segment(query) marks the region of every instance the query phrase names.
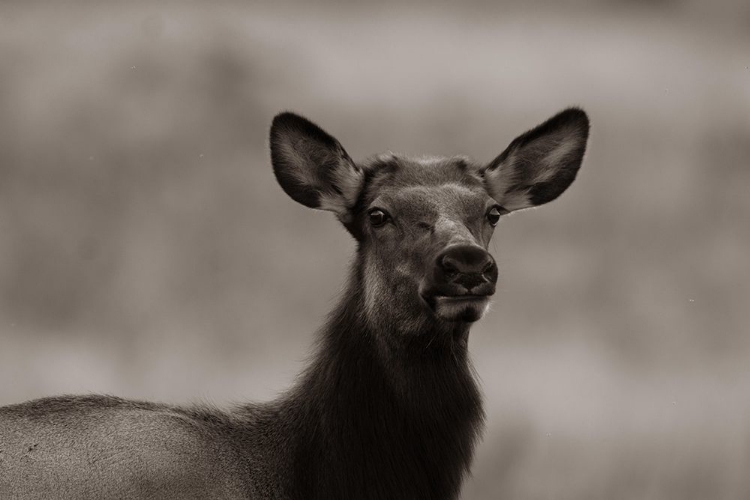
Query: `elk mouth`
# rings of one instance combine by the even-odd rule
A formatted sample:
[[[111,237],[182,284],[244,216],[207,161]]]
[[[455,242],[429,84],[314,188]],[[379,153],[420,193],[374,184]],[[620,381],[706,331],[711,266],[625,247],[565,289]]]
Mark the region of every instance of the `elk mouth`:
[[[490,300],[491,295],[470,295],[466,295],[448,296],[440,296],[442,295],[435,296],[433,300],[436,302],[452,303],[475,302],[486,302]]]
[[[435,306],[433,310],[438,317],[444,320],[450,321],[467,322],[474,322],[480,319],[489,308],[490,295],[464,295],[462,296],[436,296],[434,299]]]
[[[470,322],[474,322],[480,319],[488,309],[490,300],[495,290],[494,284],[475,291],[473,289],[471,294],[466,290],[433,290],[431,292],[419,294],[432,312],[440,319],[449,321]]]

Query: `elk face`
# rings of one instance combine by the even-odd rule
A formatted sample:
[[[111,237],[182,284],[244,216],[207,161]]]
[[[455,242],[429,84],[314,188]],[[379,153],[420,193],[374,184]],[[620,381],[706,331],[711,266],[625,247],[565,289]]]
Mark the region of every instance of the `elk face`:
[[[291,113],[282,113],[275,118],[271,130],[271,148],[273,168],[280,185],[295,200],[309,207],[333,211],[359,243],[357,270],[363,290],[365,312],[369,321],[384,328],[413,333],[435,325],[465,324],[479,320],[486,310],[498,276],[497,265],[487,249],[499,217],[510,212],[543,204],[556,198],[572,183],[580,166],[588,137],[588,118],[580,109],[568,109],[515,139],[496,159],[486,165],[476,164],[464,157],[416,159],[391,154],[381,155],[360,165],[354,163],[338,141],[306,119]]]
[[[387,155],[378,158],[367,166],[369,181],[366,185],[356,229],[360,235],[366,305],[369,313],[374,316],[381,309],[395,313],[401,324],[420,324],[433,317],[438,320],[452,322],[474,322],[482,316],[495,289],[497,270],[494,260],[487,250],[496,223],[504,210],[488,193],[477,170],[462,158],[417,160]]]

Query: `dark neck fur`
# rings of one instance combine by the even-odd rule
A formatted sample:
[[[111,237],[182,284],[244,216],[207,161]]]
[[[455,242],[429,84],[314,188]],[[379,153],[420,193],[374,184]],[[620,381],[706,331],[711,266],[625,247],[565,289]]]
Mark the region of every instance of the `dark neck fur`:
[[[457,324],[451,327],[436,325],[417,335],[374,331],[364,318],[360,280],[356,273],[347,293],[332,315],[321,336],[317,355],[285,403],[294,415],[297,441],[293,465],[295,498],[322,498],[452,499],[458,497],[461,484],[469,469],[475,442],[481,430],[483,418],[480,395],[472,375],[466,348],[468,325]],[[386,335],[404,340],[386,346],[381,340]]]

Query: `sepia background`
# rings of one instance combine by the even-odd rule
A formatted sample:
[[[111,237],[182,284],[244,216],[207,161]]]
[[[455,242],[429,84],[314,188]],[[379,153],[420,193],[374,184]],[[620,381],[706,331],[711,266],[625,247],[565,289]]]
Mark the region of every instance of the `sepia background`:
[[[491,245],[502,272],[492,312],[473,329],[470,346],[486,399],[488,423],[463,499],[750,499],[750,18],[750,3],[741,0],[632,2],[587,0],[438,3],[385,2],[85,3],[68,2],[2,3],[0,15],[0,405],[61,393],[101,393],[179,403],[206,401],[218,404],[271,398],[290,385],[306,360],[315,332],[339,294],[355,244],[330,214],[308,210],[285,196],[273,179],[267,152],[267,130],[274,113],[288,109],[307,115],[336,136],[355,159],[386,150],[419,154],[466,154],[488,162],[519,134],[570,104],[585,107],[593,123],[590,148],[577,182],[554,204],[504,218]]]

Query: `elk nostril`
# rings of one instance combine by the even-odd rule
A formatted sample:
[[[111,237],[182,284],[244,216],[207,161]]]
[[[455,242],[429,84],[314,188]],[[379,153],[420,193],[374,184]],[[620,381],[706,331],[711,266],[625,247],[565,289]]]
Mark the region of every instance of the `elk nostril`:
[[[490,259],[485,265],[482,270],[480,274],[486,275],[491,274],[495,269],[495,265],[494,261]]]
[[[456,262],[450,255],[446,255],[440,260],[440,264],[444,273],[447,275],[451,276],[456,274],[460,271],[458,262]]]

